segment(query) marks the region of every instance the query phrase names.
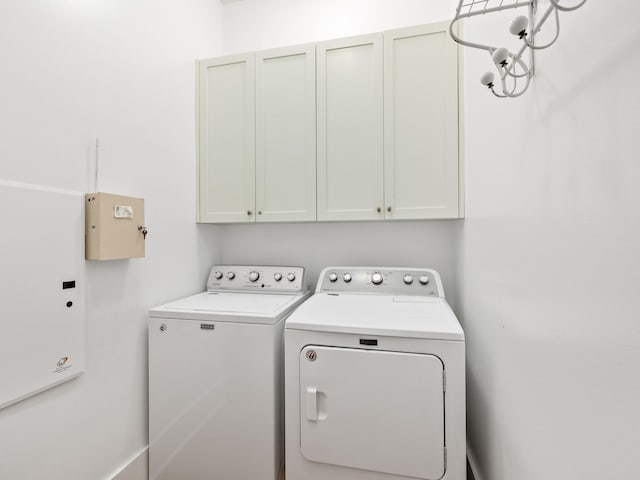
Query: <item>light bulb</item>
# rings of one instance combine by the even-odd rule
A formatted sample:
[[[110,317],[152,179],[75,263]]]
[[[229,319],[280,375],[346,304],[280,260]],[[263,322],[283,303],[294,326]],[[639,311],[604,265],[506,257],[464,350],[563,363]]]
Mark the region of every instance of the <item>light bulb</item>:
[[[498,65],[502,67],[506,67],[508,63],[509,51],[505,48],[500,48],[496,50],[495,51],[492,56],[494,62]]]
[[[487,72],[482,75],[480,80],[482,84],[488,87],[488,88],[492,88],[494,86],[494,82],[495,76],[493,72]]]
[[[524,38],[527,34],[526,32],[528,25],[528,18],[524,16],[517,16],[512,22],[509,29],[512,34],[520,37],[520,39]]]

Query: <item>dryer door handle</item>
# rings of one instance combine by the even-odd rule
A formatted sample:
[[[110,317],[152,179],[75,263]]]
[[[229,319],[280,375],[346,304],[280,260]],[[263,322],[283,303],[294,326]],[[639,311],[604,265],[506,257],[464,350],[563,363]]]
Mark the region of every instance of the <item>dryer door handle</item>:
[[[316,422],[318,419],[318,391],[316,387],[306,387],[306,419],[310,421]]]

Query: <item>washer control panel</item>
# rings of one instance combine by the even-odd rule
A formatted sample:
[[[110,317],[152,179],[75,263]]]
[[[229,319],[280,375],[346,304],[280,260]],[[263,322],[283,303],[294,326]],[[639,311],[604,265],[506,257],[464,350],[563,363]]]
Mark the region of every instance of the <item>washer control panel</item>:
[[[429,269],[377,267],[331,267],[323,269],[317,285],[316,292],[353,293],[374,293],[390,295],[414,295],[444,298],[444,293],[439,275],[435,270]]]
[[[211,269],[207,283],[207,291],[242,291],[246,292],[257,291],[261,293],[291,293],[302,292],[304,287],[304,268],[292,266],[220,265],[214,265]]]

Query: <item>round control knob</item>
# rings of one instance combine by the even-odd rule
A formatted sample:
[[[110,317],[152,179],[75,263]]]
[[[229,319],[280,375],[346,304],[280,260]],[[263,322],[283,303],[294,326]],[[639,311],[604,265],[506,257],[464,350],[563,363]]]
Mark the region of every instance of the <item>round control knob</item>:
[[[279,281],[283,280],[281,279],[283,278],[281,273],[275,273],[273,277],[275,281],[279,282]]]
[[[260,274],[259,273],[255,271],[251,271],[248,277],[251,282],[255,282],[260,278]]]
[[[424,275],[423,275],[419,277],[419,282],[423,285],[427,285],[429,283],[429,279],[428,276]]]
[[[348,283],[351,282],[352,278],[351,274],[347,273],[346,272],[343,276],[343,278],[344,282]]]
[[[329,280],[332,282],[336,282],[338,277],[338,275],[334,272],[333,272],[329,274]]]
[[[236,276],[235,273],[230,271],[230,272],[227,273],[227,277],[229,280],[233,280],[235,277]]]
[[[409,274],[406,274],[403,279],[405,284],[409,285],[413,283],[413,276]]]
[[[372,274],[371,279],[372,283],[376,285],[380,285],[383,281],[383,277],[380,273],[376,272]]]
[[[217,272],[214,272],[214,277],[219,280],[223,277],[223,273],[219,271],[215,271]]]
[[[296,279],[296,275],[293,273],[289,273],[287,276],[288,281],[292,282]]]

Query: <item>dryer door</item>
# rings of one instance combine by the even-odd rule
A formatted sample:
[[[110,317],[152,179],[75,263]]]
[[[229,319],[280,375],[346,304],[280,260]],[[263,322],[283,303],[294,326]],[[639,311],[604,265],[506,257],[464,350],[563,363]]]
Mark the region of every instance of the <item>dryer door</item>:
[[[300,353],[300,433],[302,454],[311,461],[423,479],[434,480],[441,478],[445,473],[444,399],[443,364],[439,358],[432,355],[318,346],[307,346]]]

